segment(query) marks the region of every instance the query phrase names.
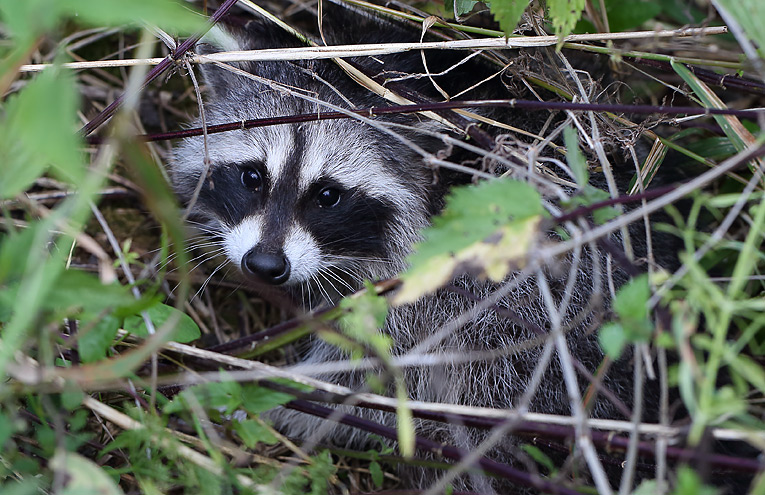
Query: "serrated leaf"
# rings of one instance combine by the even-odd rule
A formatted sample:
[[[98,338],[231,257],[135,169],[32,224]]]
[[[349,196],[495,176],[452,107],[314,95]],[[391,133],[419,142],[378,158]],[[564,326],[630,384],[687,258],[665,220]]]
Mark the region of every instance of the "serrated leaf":
[[[434,218],[432,226],[423,232],[424,240],[416,245],[414,254],[409,257],[411,268],[402,275],[403,285],[392,301],[397,305],[412,302],[426,294],[434,291],[455,277],[463,273],[499,281],[508,275],[511,269],[522,266],[525,255],[534,242],[543,211],[540,194],[527,184],[518,181],[497,179],[474,186],[456,188],[447,199],[447,204],[442,214]]]
[[[182,412],[189,408],[188,402],[191,395],[200,404],[207,409],[223,410],[227,413],[230,413],[237,409],[242,403],[242,390],[241,386],[238,382],[231,380],[227,380],[215,383],[206,383],[193,386],[183,391],[172,401],[165,405],[163,411],[167,414]]]
[[[598,334],[598,338],[600,346],[607,356],[614,360],[619,358],[627,342],[627,337],[625,334],[624,328],[618,323],[607,323],[602,326]]]
[[[648,282],[648,277],[645,273],[632,279],[618,290],[613,305],[613,309],[621,319],[628,319],[639,320],[646,319],[649,313],[649,309],[647,304],[650,297],[650,288]]]
[[[580,18],[585,5],[585,0],[548,0],[547,2],[549,15],[556,35],[561,38],[571,33],[574,27]],[[568,140],[565,146],[569,147]]]
[[[123,495],[122,489],[94,462],[76,453],[62,451],[58,451],[50,463],[50,467],[57,472],[63,474],[64,488],[60,493],[64,495],[81,495],[87,493],[91,494],[96,493],[100,495]]]
[[[286,393],[272,390],[268,388],[252,384],[243,385],[242,392],[242,404],[245,410],[253,414],[257,414],[277,407],[295,399],[293,395]]]
[[[492,0],[491,5],[491,11],[495,19],[499,24],[502,31],[507,35],[512,34],[529,2],[528,0]]]
[[[268,428],[254,420],[247,420],[239,422],[234,422],[233,428],[242,439],[242,440],[248,448],[253,448],[259,443],[264,443],[270,445],[277,443],[279,441]]]
[[[155,328],[158,329],[163,325],[172,317],[177,318],[175,328],[172,333],[172,340],[181,343],[186,343],[198,339],[201,335],[200,329],[191,317],[173,307],[161,303],[145,309]],[[149,333],[142,316],[135,315],[125,319],[124,329],[132,334],[144,337],[148,337]]]

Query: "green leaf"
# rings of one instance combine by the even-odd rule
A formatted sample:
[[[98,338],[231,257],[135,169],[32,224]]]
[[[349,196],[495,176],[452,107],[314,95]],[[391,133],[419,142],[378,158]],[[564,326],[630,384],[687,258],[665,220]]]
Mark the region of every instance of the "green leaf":
[[[638,0],[608,0],[606,3],[606,11],[609,23],[609,27],[612,32],[619,32],[637,28],[647,21],[654,18],[660,14],[662,9],[660,5],[654,1]]]
[[[131,0],[127,3],[123,0],[57,0],[60,4],[59,9],[80,22],[98,26],[109,25],[131,24],[141,20],[167,28],[175,29],[180,31],[191,32],[201,29],[204,25],[204,19],[177,1],[171,0]]]
[[[0,19],[11,37],[15,38],[15,42],[20,45],[25,45],[39,35],[52,29],[58,20],[59,12],[56,4],[57,0],[31,0],[19,1],[0,1]]]
[[[623,327],[618,323],[606,323],[601,328],[598,335],[599,343],[606,355],[612,359],[618,359],[627,343],[627,338]]]
[[[632,493],[631,495],[654,495],[661,492],[658,488],[658,484],[656,480],[643,480],[638,486]]]
[[[716,0],[715,4],[720,9],[725,21],[731,24],[737,23],[747,37],[759,47],[758,52],[761,57],[765,56],[765,3],[760,0]],[[727,17],[724,13],[728,13]]]
[[[158,304],[145,310],[157,330],[172,318],[176,318],[175,327],[172,333],[172,340],[181,343],[186,343],[198,339],[201,335],[200,329],[191,317],[171,306],[163,304]],[[148,337],[149,334],[142,316],[132,316],[125,319],[124,329],[132,334],[144,337]]]
[[[59,451],[50,462],[50,467],[57,472],[61,473],[65,482],[64,490],[59,493],[63,495],[97,494],[102,495],[122,495],[122,491],[116,483],[94,462],[76,453]]]
[[[369,469],[374,485],[378,488],[382,488],[384,480],[384,474],[382,469],[380,465],[377,461],[372,461],[369,465]]]
[[[3,412],[0,412],[0,451],[5,451],[4,446],[16,429],[16,425],[13,420],[13,419]],[[0,489],[0,493],[6,493],[2,492]]]
[[[257,414],[277,407],[295,399],[293,395],[287,393],[275,391],[268,388],[259,386],[254,384],[247,384],[242,387],[242,405],[246,411],[253,414]]]
[[[554,473],[556,469],[554,462],[550,458],[550,457],[543,452],[537,447],[533,445],[529,444],[522,444],[521,446],[522,450],[528,454],[535,462],[545,467],[548,471],[548,473]]]
[[[27,228],[21,231],[17,232],[12,231],[8,233],[4,233],[4,238],[0,239],[0,283],[4,282],[11,279],[16,279],[23,275],[24,271],[24,265],[18,261],[25,259],[33,250],[34,241],[41,228],[40,222],[31,222]]]
[[[491,3],[491,11],[495,19],[499,24],[502,31],[507,35],[512,34],[529,2],[528,0],[493,0]]]
[[[235,421],[233,425],[233,428],[242,439],[242,440],[248,448],[253,448],[259,443],[264,443],[270,445],[277,443],[279,441],[268,428],[254,420],[246,420],[241,422]]]
[[[40,488],[38,485],[37,480],[33,478],[34,479],[27,479],[20,481],[12,481],[0,485],[0,492],[4,495],[32,495],[40,493]]]
[[[220,382],[199,384],[187,389],[182,392],[172,401],[164,406],[163,411],[167,414],[177,413],[188,409],[188,401],[191,396],[206,409],[210,409],[223,410],[229,414],[238,408],[242,403],[242,390],[241,386],[237,381],[230,380]]]
[[[585,0],[548,0],[547,3],[550,17],[556,35],[562,38],[567,35],[570,34],[580,17],[585,5]],[[568,139],[565,144],[570,151]]]
[[[66,270],[60,274],[57,280],[51,281],[54,285],[44,305],[46,309],[58,311],[70,315],[81,312],[91,315],[98,314],[106,310],[111,310],[121,307],[135,304],[136,300],[127,287],[118,283],[104,284],[95,275],[77,270]]]
[[[81,328],[82,332],[78,339],[78,350],[82,361],[86,363],[94,362],[102,359],[106,356],[108,348],[111,346],[120,327],[121,319],[112,315],[108,315],[96,321],[90,329]]]
[[[433,219],[433,225],[423,232],[424,240],[416,245],[414,252],[409,258],[411,268],[402,276],[403,284],[394,299],[394,305],[412,302],[422,296],[437,289],[458,275],[468,272],[473,275],[499,281],[506,277],[512,268],[522,266],[524,258],[536,237],[538,226],[544,212],[539,193],[528,184],[512,180],[496,179],[473,186],[455,188],[448,198],[444,211]]]
[[[588,185],[589,177],[589,172],[586,160],[581,151],[578,140],[578,133],[575,127],[569,126],[564,129],[564,141],[567,152],[566,158],[574,176],[577,184],[581,189]]]
[[[76,132],[76,113],[78,106],[78,99],[71,72],[53,68],[39,75],[17,95],[10,98],[6,105],[5,117],[0,122],[0,198],[11,198],[27,188],[32,182],[46,171],[52,165],[58,177],[75,184],[80,183],[85,173],[84,163],[80,151],[83,142]]]
[[[447,17],[453,14],[455,18],[471,12],[475,6],[478,2],[478,0],[445,0],[444,5]],[[482,2],[489,6],[490,6],[490,2]]]
[[[720,492],[717,489],[710,487],[704,485],[699,477],[694,470],[687,466],[680,466],[677,471],[677,480],[674,495],[716,495]]]
[[[307,495],[325,495],[327,492],[327,480],[331,478],[335,475],[337,469],[333,463],[331,455],[329,451],[325,450],[313,457],[313,461],[306,469],[306,474],[310,481],[311,488]]]
[[[618,290],[613,305],[614,310],[620,318],[625,319],[640,320],[647,319],[649,314],[649,309],[647,304],[650,297],[650,289],[647,274],[642,274],[632,279]]]
[[[61,394],[61,402],[63,407],[68,411],[72,411],[81,405],[84,395],[82,390],[72,383],[67,383],[64,390]]]
[[[364,293],[351,297],[343,299],[340,304],[341,309],[344,310],[339,320],[340,326],[345,333],[357,342],[369,345],[381,356],[389,356],[392,343],[391,337],[380,332],[385,322],[388,312],[388,305],[386,299],[377,295],[372,285],[367,283],[367,289]]]

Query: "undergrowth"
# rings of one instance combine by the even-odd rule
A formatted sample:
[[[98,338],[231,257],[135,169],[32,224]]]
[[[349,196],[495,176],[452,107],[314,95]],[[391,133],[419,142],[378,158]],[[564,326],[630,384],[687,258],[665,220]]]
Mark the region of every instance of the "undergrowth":
[[[640,458],[640,482],[626,482],[620,493],[713,493],[722,476],[753,493],[764,494],[765,300],[763,296],[763,234],[765,230],[763,112],[765,89],[765,4],[759,1],[589,0],[425,2],[409,10],[348,1],[356,6],[426,24],[440,39],[555,35],[547,53],[578,57],[606,56],[616,76],[600,98],[524,63],[512,64],[513,52],[498,51],[493,60],[514,75],[513,83],[545,96],[541,101],[513,102],[520,111],[565,112],[560,139],[536,140],[554,148],[554,159],[534,161],[527,176],[506,164],[540,156],[516,154],[514,130],[493,131],[508,146],[481,150],[481,134],[471,134],[469,144],[483,154],[483,176],[512,175],[455,189],[410,258],[411,267],[398,280],[376,281],[338,305],[286,320],[282,311],[229,274],[221,273],[203,238],[187,238],[183,215],[166,180],[171,140],[198,109],[189,48],[210,25],[204,10],[220,7],[218,16],[238,2],[133,0],[0,0],[0,210],[0,493],[361,493],[395,488],[397,463],[443,468],[460,457],[411,457],[424,451],[450,452],[417,439],[414,417],[450,421],[436,409],[408,404],[388,338],[378,332],[390,305],[406,304],[446,285],[469,265],[471,273],[500,283],[516,270],[538,267],[614,233],[658,210],[667,214],[657,229],[680,241],[680,266],[672,273],[655,267],[650,249],[643,260],[614,258],[614,265],[635,277],[613,291],[613,318],[596,329],[609,363],[631,349],[640,374],[660,384],[663,405],[659,423],[642,424],[640,434],[631,434],[642,418],[582,425],[573,420],[462,408],[463,419],[511,420],[545,492],[610,493],[594,476],[573,475],[534,445],[538,441],[578,454],[596,453],[594,463],[622,464],[630,479]],[[397,431],[370,424],[359,425],[379,438],[379,448],[357,453],[323,443],[311,449],[276,432],[260,413],[288,403],[329,416],[318,392],[342,394],[341,389],[285,368],[292,343],[312,332],[349,351],[352,365],[365,366],[372,355],[394,383],[392,399],[369,393],[365,403],[397,410]],[[629,195],[592,185],[591,177],[609,167],[593,149],[617,136],[611,144],[633,154],[635,171]],[[271,3],[262,7],[299,27],[310,21],[317,5]],[[66,62],[165,57],[157,66],[67,68]],[[655,38],[563,39],[569,33],[633,31],[657,31]],[[726,25],[729,33],[685,38],[657,34],[663,30]],[[678,166],[671,186],[646,190],[661,167]],[[535,174],[564,191],[554,202],[542,194]],[[384,393],[383,377],[369,373],[370,390]],[[251,2],[240,2],[238,16],[257,15]],[[556,241],[536,244],[541,231]],[[497,24],[479,12],[488,6]],[[640,261],[649,268],[630,272]]]

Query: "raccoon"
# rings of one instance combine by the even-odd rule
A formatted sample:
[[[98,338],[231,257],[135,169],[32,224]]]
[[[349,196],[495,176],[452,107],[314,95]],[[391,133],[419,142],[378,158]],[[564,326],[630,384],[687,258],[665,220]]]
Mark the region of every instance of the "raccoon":
[[[445,146],[435,133],[450,133],[440,123],[420,116],[399,116],[386,119],[349,119],[270,126],[210,135],[205,148],[202,138],[188,138],[175,147],[172,179],[180,199],[191,206],[192,217],[205,231],[219,237],[229,263],[237,267],[246,279],[270,292],[277,289],[306,310],[332,304],[363,286],[363,281],[392,278],[406,268],[406,256],[443,203],[443,194],[453,179],[427,162]],[[569,415],[571,408],[559,360],[550,358],[545,344],[522,346],[550,332],[549,308],[533,275],[511,275],[508,293],[447,335],[430,354],[497,352],[498,358],[466,363],[451,362],[404,369],[407,390],[413,400],[509,409],[520,406],[531,411]],[[290,62],[250,62],[234,64],[235,72],[211,64],[200,67],[209,91],[204,106],[206,123],[213,124],[258,118],[387,105],[386,101],[354,82],[330,60]],[[569,294],[562,318],[569,349],[586,372],[594,373],[604,357],[591,331],[608,314],[605,257],[594,248],[545,268],[545,278],[553,294]],[[446,288],[415,303],[392,309],[382,330],[392,338],[395,356],[404,356],[440,328],[474,308],[477,301],[491,297],[499,286],[463,275]],[[219,30],[198,46],[198,52],[301,46],[277,26],[253,20],[240,32]],[[333,32],[326,23],[324,33],[336,43],[400,41],[401,31],[380,20],[356,15],[351,21],[334,21],[345,29]],[[472,451],[488,434],[461,426],[419,421],[417,434]],[[279,429],[293,438],[306,439],[323,428],[321,419],[281,408],[268,416]],[[374,75],[424,72],[419,54],[354,60]],[[456,488],[488,493],[526,490],[472,472],[451,482]],[[321,340],[311,338],[299,352],[303,365],[347,359],[343,352]],[[488,457],[517,466],[527,461],[515,437],[505,436],[488,449]],[[624,360],[605,379],[605,386],[631,408],[631,375]],[[369,444],[365,432],[336,426],[327,437],[336,445],[362,447]],[[426,488],[434,482],[438,473],[418,468],[402,473],[404,486]],[[321,378],[360,390],[365,388],[363,373],[322,374]],[[592,408],[593,416],[622,418],[611,401],[598,399]],[[352,409],[353,413],[389,425],[395,424],[394,414]],[[480,68],[458,82],[465,88],[487,77],[494,69]],[[544,120],[522,115],[503,116],[527,127],[542,127]],[[429,59],[431,73],[450,66],[465,55],[439,62]],[[425,78],[408,81],[419,91],[434,93],[432,84]],[[494,99],[518,96],[499,84]],[[543,376],[533,376],[537,362],[550,359]],[[534,377],[536,392],[523,397]],[[590,382],[581,377],[582,389]]]

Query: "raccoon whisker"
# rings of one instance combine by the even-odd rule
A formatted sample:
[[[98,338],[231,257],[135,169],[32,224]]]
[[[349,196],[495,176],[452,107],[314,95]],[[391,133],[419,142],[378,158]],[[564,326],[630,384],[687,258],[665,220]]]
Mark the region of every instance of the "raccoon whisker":
[[[342,277],[332,271],[332,269],[337,267],[330,266],[324,271],[325,277],[331,277],[349,290],[349,291],[354,292],[355,290],[349,283],[342,279]]]
[[[214,255],[207,258],[202,262],[207,261],[213,258],[226,250],[222,247],[211,251],[207,251],[189,260],[189,262],[192,262],[209,255]]]
[[[327,269],[330,270],[335,269],[341,273],[351,278],[355,283],[363,284],[364,278],[355,273],[351,271],[347,268],[340,265],[332,265]],[[351,290],[354,291],[346,282],[346,286]]]
[[[220,249],[209,252],[204,253],[201,255],[189,261],[190,262],[195,261],[203,257],[206,257],[203,259],[187,272],[190,273],[195,270],[208,261],[209,261],[220,255],[220,254],[224,252],[224,248],[220,248]],[[175,268],[167,273],[171,273],[177,270],[179,268]]]
[[[200,249],[209,247],[218,246],[223,247],[224,243],[221,241],[209,241],[207,242],[200,242],[189,246],[186,252],[191,252]]]
[[[334,283],[329,277],[331,274],[337,280],[339,280],[336,275],[333,274],[328,270],[321,273],[322,276],[326,282],[340,297],[344,297],[346,294],[340,291]],[[353,292],[352,288],[350,292]]]
[[[199,289],[189,300],[189,302],[193,301],[200,293],[202,293],[212,279],[214,275],[224,267],[230,263],[230,259],[226,259],[225,261],[216,267],[213,271],[206,279],[202,284]]]
[[[316,287],[322,298],[328,303],[332,301],[322,283],[319,277],[319,273],[311,274],[311,279],[316,283]]]
[[[355,263],[364,262],[371,262],[385,264],[394,264],[397,262],[389,259],[369,257],[357,256],[342,255],[334,254],[327,254],[325,258],[332,260],[334,259],[355,262]]]

